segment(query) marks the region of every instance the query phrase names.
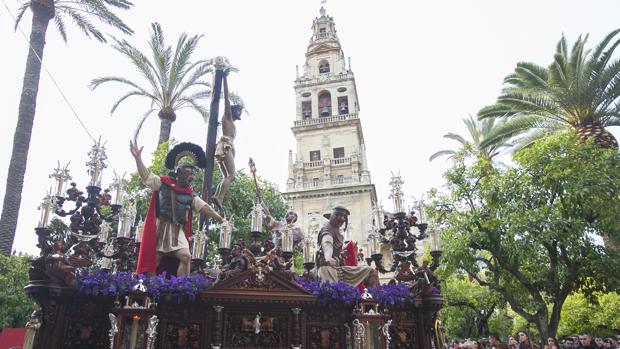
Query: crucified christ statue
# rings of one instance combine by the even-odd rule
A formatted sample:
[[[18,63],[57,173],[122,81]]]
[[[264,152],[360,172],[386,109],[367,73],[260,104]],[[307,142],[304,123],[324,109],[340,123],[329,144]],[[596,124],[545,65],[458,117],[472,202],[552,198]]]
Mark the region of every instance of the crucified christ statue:
[[[234,141],[236,134],[236,130],[235,121],[240,120],[241,110],[232,110],[229,97],[227,78],[224,75],[223,82],[225,105],[224,115],[221,122],[222,128],[222,135],[216,146],[215,156],[218,162],[223,178],[219,184],[212,199],[214,205],[220,210],[222,210],[223,200],[230,186],[235,179],[235,156]]]

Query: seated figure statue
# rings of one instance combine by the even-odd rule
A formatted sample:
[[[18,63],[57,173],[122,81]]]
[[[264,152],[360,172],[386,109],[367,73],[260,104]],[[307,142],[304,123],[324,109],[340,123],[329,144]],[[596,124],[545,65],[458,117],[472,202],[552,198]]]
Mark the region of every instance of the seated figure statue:
[[[330,220],[319,230],[318,241],[319,250],[317,253],[317,259],[318,275],[319,279],[327,281],[342,281],[353,286],[357,286],[362,283],[367,287],[375,287],[379,282],[378,271],[366,265],[352,266],[345,266],[341,255],[343,250],[344,240],[344,236],[340,233],[340,228],[348,223],[349,210],[340,204],[333,207],[331,214],[324,215]]]

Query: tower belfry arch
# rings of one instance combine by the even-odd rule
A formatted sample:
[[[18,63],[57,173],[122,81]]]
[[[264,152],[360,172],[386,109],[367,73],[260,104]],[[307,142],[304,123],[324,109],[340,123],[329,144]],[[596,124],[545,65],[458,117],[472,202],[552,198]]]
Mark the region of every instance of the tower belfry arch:
[[[320,16],[315,18],[311,26],[312,34],[305,55],[305,62],[302,72],[298,72],[294,85],[296,100],[295,120],[291,129],[296,141],[296,151],[289,150],[287,187],[284,196],[291,207],[298,212],[300,225],[311,235],[316,226],[316,216],[320,217],[335,204],[344,204],[351,212],[349,225],[351,229],[349,236],[351,240],[357,241],[360,247],[366,244],[366,236],[371,224],[371,214],[373,203],[377,202],[374,184],[372,184],[367,162],[365,145],[360,115],[360,108],[354,75],[346,59],[337,34],[335,22],[325,9],[326,0],[321,0]]]

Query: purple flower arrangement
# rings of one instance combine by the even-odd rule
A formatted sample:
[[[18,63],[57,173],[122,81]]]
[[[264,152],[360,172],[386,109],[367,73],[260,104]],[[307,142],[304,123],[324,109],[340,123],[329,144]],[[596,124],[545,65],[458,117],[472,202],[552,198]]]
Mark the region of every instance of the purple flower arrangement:
[[[165,273],[149,278],[141,274],[137,275],[127,272],[123,272],[109,273],[102,270],[97,270],[92,272],[87,272],[78,276],[78,291],[84,295],[101,296],[123,296],[128,293],[142,280],[147,289],[148,294],[152,295],[155,300],[164,299],[170,300],[175,299],[180,302],[186,299],[191,301],[195,300],[197,294],[212,286],[212,281],[201,275],[193,275],[180,277],[168,276]]]
[[[186,299],[192,301],[196,299],[196,295],[201,292],[212,286],[212,280],[198,274],[178,277],[172,276],[168,276],[164,273],[150,278],[147,287],[147,292],[152,294],[154,296],[155,300],[164,299],[170,300],[175,299],[180,302]]]
[[[387,307],[402,306],[412,301],[410,288],[408,286],[401,284],[395,284],[393,285],[378,285],[373,288],[369,288],[368,291],[373,297],[373,299],[379,303],[381,307]]]
[[[321,307],[325,307],[330,308],[344,306],[352,306],[361,300],[361,295],[358,289],[343,282],[332,282],[310,281],[297,278],[296,281],[300,286],[312,294],[317,297],[317,304]]]

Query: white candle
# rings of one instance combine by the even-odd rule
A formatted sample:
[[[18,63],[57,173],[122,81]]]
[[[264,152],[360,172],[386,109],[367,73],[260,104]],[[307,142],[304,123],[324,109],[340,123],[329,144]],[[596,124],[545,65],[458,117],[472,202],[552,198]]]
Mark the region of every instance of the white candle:
[[[204,258],[204,254],[206,239],[205,234],[199,231],[197,232],[196,232],[193,239],[192,258],[195,259],[202,259]]]
[[[260,232],[262,231],[263,223],[263,211],[262,207],[260,203],[255,203],[253,207],[253,209],[251,213],[251,231],[256,232]]]
[[[144,223],[141,219],[137,226],[135,232],[135,241],[136,243],[140,243],[143,232],[144,227]]]
[[[51,208],[53,207],[53,199],[51,195],[52,189],[51,191],[51,187],[47,194],[44,198],[43,201],[39,207],[40,210],[42,211],[38,226],[40,228],[44,228],[47,226],[49,218]]]
[[[315,258],[313,244],[311,239],[307,237],[304,241],[304,252],[303,250],[304,256],[304,263],[313,263]]]
[[[220,225],[220,237],[218,247],[221,248],[230,248],[231,231],[232,227],[230,222],[226,223],[224,223]]]
[[[130,337],[130,349],[136,349],[137,337],[138,330],[140,317],[136,315],[133,318]]]
[[[282,250],[285,252],[293,252],[293,236],[291,227],[289,225],[285,225],[285,226],[281,233],[282,235]]]

